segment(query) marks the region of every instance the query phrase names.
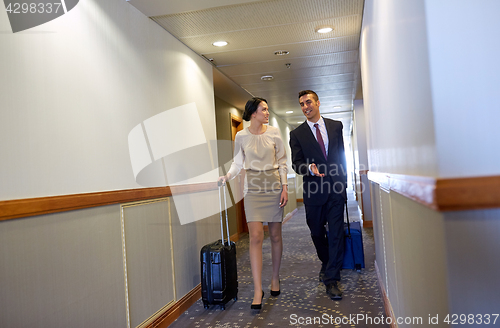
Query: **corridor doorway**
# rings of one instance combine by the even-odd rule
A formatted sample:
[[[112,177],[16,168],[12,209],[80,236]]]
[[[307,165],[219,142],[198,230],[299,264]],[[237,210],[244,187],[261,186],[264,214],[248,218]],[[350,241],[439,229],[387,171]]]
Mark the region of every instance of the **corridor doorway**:
[[[248,231],[244,209],[243,191],[245,176],[245,172],[243,168],[240,173],[236,178],[234,186],[237,187],[232,191],[235,199],[242,199],[235,204],[236,214],[237,228],[238,234],[247,233]],[[233,144],[233,155],[234,153],[234,143],[235,137],[237,132],[243,130],[243,119],[230,113],[231,119],[231,133]]]

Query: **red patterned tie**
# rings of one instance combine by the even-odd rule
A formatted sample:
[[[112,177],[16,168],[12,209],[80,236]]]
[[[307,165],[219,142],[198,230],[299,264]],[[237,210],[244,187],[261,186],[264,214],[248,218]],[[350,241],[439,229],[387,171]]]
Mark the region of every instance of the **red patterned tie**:
[[[316,129],[316,134],[317,140],[319,144],[325,158],[326,160],[327,158],[327,156],[323,139],[321,133],[319,129],[319,126],[317,122],[314,126]]]

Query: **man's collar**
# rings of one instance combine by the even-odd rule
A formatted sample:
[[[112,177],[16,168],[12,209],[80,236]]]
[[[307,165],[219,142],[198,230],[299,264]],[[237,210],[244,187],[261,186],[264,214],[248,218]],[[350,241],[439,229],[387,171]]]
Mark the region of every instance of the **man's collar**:
[[[306,120],[306,121],[310,128],[312,129],[316,123],[319,124],[321,126],[325,126],[325,124],[324,120],[322,116],[320,116],[319,120],[315,123],[311,122],[312,121]]]

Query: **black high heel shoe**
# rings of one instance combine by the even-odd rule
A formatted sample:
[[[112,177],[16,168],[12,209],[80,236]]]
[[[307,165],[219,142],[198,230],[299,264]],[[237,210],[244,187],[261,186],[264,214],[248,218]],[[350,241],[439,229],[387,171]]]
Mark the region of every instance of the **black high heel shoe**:
[[[276,297],[280,295],[280,289],[277,291],[270,290],[270,292],[271,296]],[[279,279],[280,288],[281,286],[280,280]]]
[[[254,310],[260,310],[262,307],[262,300],[264,296],[264,291],[262,291],[262,295],[261,302],[260,304],[251,304],[251,309]]]

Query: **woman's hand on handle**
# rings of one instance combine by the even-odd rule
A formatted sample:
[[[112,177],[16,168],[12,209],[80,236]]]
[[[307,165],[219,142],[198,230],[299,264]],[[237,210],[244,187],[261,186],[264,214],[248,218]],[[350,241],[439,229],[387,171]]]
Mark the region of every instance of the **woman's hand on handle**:
[[[223,176],[220,176],[217,181],[219,186],[223,185],[227,184],[226,183],[229,179],[227,175]]]

